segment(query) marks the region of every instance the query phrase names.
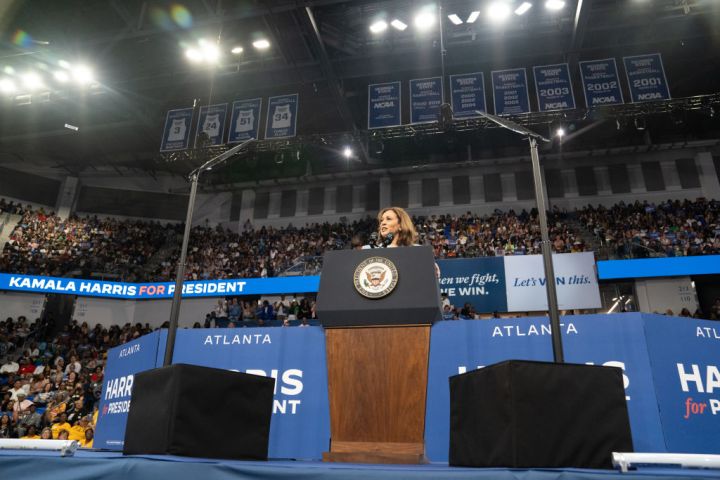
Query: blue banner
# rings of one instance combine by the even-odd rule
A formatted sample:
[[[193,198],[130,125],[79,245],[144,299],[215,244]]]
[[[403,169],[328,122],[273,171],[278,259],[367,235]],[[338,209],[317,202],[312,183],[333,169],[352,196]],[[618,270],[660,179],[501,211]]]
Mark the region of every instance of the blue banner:
[[[172,298],[175,287],[174,282],[144,283],[140,284],[51,277],[27,276],[0,273],[0,290],[6,290],[26,292],[55,293],[94,297],[102,297],[124,299],[143,299]],[[241,295],[282,294],[317,292],[319,284],[319,276],[304,276],[299,277],[248,278],[219,280],[189,281],[183,284],[183,298],[194,297],[217,297]]]
[[[401,125],[401,82],[397,82],[378,84],[372,84],[368,86],[368,129],[392,127]]]
[[[589,61],[581,61],[579,64],[587,108],[591,108],[604,105],[615,105],[624,103],[615,58]]]
[[[93,444],[94,448],[117,450],[121,450],[124,443],[125,430],[130,404],[133,383],[135,374],[154,368],[157,363],[160,332],[156,331],[115,348],[110,349],[107,354],[107,362],[104,375],[102,394],[99,405],[98,419]]]
[[[317,327],[303,328],[200,329],[178,330],[174,352],[173,363],[184,363],[233,370],[276,378],[276,384],[270,433],[269,458],[320,459],[329,446],[330,430],[324,331]]]
[[[443,101],[443,77],[432,77],[434,78],[416,79],[410,80],[410,103],[411,123],[429,123],[439,121],[440,106]]]
[[[167,114],[162,137],[160,151],[163,152],[174,151],[187,149],[189,145],[193,112],[193,108],[179,109],[169,110]]]
[[[198,146],[198,138],[203,133],[207,134],[209,141],[209,145],[219,145],[223,143],[227,108],[227,104],[218,104],[216,105],[202,106],[199,111],[197,130],[196,128],[195,146]]]
[[[262,101],[261,97],[249,100],[241,100],[233,102],[232,107],[230,126],[228,133],[228,143],[236,143],[259,138],[259,125]]]
[[[282,96],[270,97],[268,101],[268,106],[265,136],[266,139],[272,139],[287,138],[296,136],[296,131],[297,119],[299,108],[299,94],[292,94]]]
[[[445,293],[452,305],[461,308],[466,303],[470,303],[477,312],[507,312],[504,257],[484,257],[484,258],[453,260],[437,260],[442,275],[439,280],[441,293]]]
[[[526,113],[530,112],[529,98],[527,77],[525,68],[519,68],[510,70],[494,71],[491,72],[494,103],[496,115],[512,115]]]
[[[705,275],[720,274],[720,255],[702,255],[698,256],[670,257],[623,260],[597,261],[598,278],[602,280],[607,280],[629,278],[651,278],[694,275]]]
[[[720,454],[720,324],[714,321],[696,320],[658,315],[645,315],[645,333],[651,361],[652,373],[660,410],[660,417],[668,451],[682,453],[697,453]]]
[[[533,67],[533,71],[538,102],[539,112],[572,109],[576,108],[568,64],[561,64]]]
[[[552,361],[551,333],[547,318],[534,318],[530,317],[484,321],[468,321],[440,322],[432,328],[426,418],[426,454],[434,462],[447,462],[449,439],[449,398],[448,377],[510,359]],[[628,406],[635,450],[647,452],[666,452],[660,427],[658,409],[650,373],[650,362],[644,344],[642,319],[640,314],[594,315],[562,317],[561,324],[566,362],[583,363],[618,367],[623,369]]]
[[[450,76],[451,99],[453,112],[455,118],[469,118],[478,116],[477,111],[487,112],[486,103],[484,79],[484,74],[481,72]]]
[[[659,100],[669,100],[671,96],[660,53],[634,56],[624,57],[623,58],[632,103]]]

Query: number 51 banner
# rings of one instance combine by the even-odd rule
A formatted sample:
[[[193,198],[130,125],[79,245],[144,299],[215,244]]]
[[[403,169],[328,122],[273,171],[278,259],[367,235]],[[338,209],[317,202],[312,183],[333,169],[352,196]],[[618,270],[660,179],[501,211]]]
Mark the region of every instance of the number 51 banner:
[[[296,136],[296,129],[299,100],[299,94],[293,94],[281,96],[270,97],[268,103],[268,109],[265,139],[270,139],[287,138]]]
[[[236,143],[259,138],[259,128],[260,114],[262,102],[261,97],[256,99],[235,101],[232,105],[232,109],[230,126],[228,134],[228,143]]]

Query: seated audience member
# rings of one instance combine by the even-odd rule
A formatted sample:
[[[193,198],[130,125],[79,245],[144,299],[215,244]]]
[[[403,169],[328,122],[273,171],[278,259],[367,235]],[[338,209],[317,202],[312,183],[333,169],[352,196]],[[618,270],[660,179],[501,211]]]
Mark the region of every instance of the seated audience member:
[[[47,427],[43,428],[40,435],[40,439],[45,440],[51,440],[53,439],[53,435],[52,431],[50,427]]]
[[[57,440],[69,440],[69,432],[68,430],[63,428],[64,429],[60,429],[57,434]]]
[[[81,448],[93,449],[94,434],[94,430],[92,427],[88,427],[85,431],[84,434],[84,438],[81,442]]]
[[[68,434],[72,426],[68,423],[67,419],[67,415],[65,413],[61,413],[58,418],[57,421],[52,424],[51,429],[53,434],[53,438],[58,439],[59,437],[59,433],[62,429]]]
[[[7,413],[0,413],[0,437],[5,439],[10,438],[15,438],[16,436],[15,430],[13,426],[11,416]]]
[[[29,425],[24,435],[19,437],[22,439],[28,440],[32,440],[41,439],[40,435],[38,435],[36,427],[33,425]]]

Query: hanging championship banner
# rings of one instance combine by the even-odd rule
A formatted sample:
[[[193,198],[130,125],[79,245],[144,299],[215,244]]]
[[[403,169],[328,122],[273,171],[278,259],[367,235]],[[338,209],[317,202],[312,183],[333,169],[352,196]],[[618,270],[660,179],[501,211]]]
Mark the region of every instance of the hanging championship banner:
[[[603,105],[614,105],[624,103],[618,75],[616,61],[612,58],[599,60],[587,61],[579,62],[587,108]]]
[[[178,109],[169,110],[166,116],[166,120],[163,133],[160,150],[162,152],[174,151],[187,149],[189,145],[190,132],[193,113],[193,108]]]
[[[378,84],[372,84],[368,86],[368,129],[392,127],[401,125],[401,81],[388,83]]]
[[[538,102],[539,112],[572,109],[576,108],[568,64],[561,64],[533,67],[533,71]]]
[[[299,100],[299,94],[293,94],[281,96],[270,97],[268,103],[268,108],[265,137],[267,139],[274,139],[294,137],[296,134],[296,129]]]
[[[198,147],[198,139],[201,133],[207,134],[209,141],[209,145],[219,145],[223,143],[227,106],[227,104],[218,104],[201,107],[199,111],[198,123],[195,140],[195,146]]]
[[[259,138],[259,124],[262,101],[261,97],[249,100],[241,100],[233,102],[232,107],[230,126],[228,133],[228,139],[227,143],[236,143]]]
[[[632,103],[659,100],[669,100],[671,97],[660,53],[627,57],[623,57],[626,75],[628,82]]]
[[[443,84],[442,77],[435,77],[423,79],[414,79],[410,80],[410,97],[411,123],[429,123],[438,121],[439,117],[440,109],[443,99]]]
[[[510,115],[526,113],[530,113],[528,86],[526,70],[523,68],[509,70],[495,71],[491,72],[493,95],[495,110],[495,115]]]
[[[453,75],[450,76],[451,99],[453,112],[455,118],[464,118],[477,117],[477,111],[487,112],[484,83],[484,74],[481,72],[467,74]]]

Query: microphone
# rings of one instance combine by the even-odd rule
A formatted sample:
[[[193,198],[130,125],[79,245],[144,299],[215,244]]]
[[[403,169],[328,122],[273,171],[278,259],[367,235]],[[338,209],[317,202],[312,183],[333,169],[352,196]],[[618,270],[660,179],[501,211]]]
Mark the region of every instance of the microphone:
[[[368,243],[372,249],[377,248],[378,238],[378,233],[376,232],[372,232],[369,239]]]
[[[382,244],[383,244],[383,248],[387,248],[392,242],[394,237],[394,234],[390,232],[384,238]]]

